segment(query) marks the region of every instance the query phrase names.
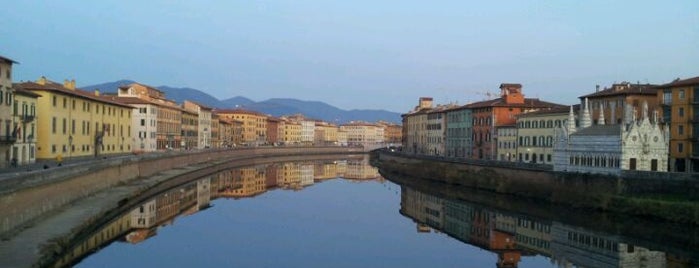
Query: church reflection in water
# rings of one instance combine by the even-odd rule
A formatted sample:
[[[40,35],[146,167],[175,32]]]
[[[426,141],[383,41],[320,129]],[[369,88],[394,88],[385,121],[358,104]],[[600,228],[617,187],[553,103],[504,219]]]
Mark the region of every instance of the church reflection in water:
[[[668,247],[661,250],[643,243],[635,243],[633,237],[596,230],[588,226],[577,226],[557,217],[536,216],[528,215],[526,207],[517,209],[495,208],[487,203],[464,200],[463,195],[446,193],[418,185],[409,186],[396,180],[390,179],[400,186],[400,214],[415,222],[417,232],[421,235],[447,235],[462,242],[497,254],[496,267],[517,267],[524,257],[540,255],[547,257],[555,266],[564,267],[696,267],[697,252],[690,248],[696,245],[695,234],[690,234],[687,241],[681,241],[678,245],[689,245],[689,249],[681,250],[682,246]],[[131,208],[101,227],[89,227],[80,235],[81,239],[72,242],[68,250],[55,259],[53,266],[61,267],[75,263],[113,242],[139,243],[156,235],[159,227],[173,224],[178,217],[185,217],[209,208],[212,200],[219,198],[239,199],[253,197],[274,189],[298,191],[325,180],[342,179],[357,181],[384,180],[377,169],[371,166],[367,157],[361,157],[327,161],[274,163],[234,169],[222,172],[166,190]],[[494,203],[512,203],[495,200]],[[483,200],[493,199],[486,196]]]

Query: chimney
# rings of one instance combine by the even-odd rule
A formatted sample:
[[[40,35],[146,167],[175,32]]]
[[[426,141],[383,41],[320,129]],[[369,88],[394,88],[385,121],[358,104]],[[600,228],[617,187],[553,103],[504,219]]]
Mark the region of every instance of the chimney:
[[[37,81],[37,84],[44,85],[46,85],[47,81],[46,77],[45,76],[41,76]]]
[[[420,97],[419,100],[419,109],[432,108],[433,102],[433,98],[429,97]]]
[[[100,96],[100,92],[99,89],[95,89],[94,91],[94,95],[96,96]]]
[[[600,90],[600,85],[596,85],[596,92],[599,92]]]
[[[71,90],[75,90],[75,80],[70,81],[66,79],[64,81],[64,87]]]

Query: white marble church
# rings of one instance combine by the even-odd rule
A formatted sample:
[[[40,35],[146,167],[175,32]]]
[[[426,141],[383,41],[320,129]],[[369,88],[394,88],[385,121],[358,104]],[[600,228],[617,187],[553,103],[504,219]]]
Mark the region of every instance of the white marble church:
[[[669,146],[669,131],[667,126],[659,125],[658,111],[654,111],[652,121],[648,116],[648,103],[643,104],[642,118],[638,119],[630,106],[625,106],[624,122],[620,124],[605,125],[604,113],[599,113],[598,125],[592,125],[588,100],[586,99],[580,120],[579,127],[576,127],[572,106],[566,126],[556,129],[556,135],[554,145],[554,170],[559,171],[618,175],[623,170],[667,171]]]

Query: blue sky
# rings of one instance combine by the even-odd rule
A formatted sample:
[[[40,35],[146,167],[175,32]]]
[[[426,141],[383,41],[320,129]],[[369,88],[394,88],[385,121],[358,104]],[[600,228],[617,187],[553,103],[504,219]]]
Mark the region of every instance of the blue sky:
[[[456,102],[460,104],[485,99],[484,92],[498,93],[501,82],[522,83],[525,96],[567,104],[575,103],[578,96],[594,91],[595,85],[607,86],[619,81],[666,83],[673,79],[699,76],[699,1],[481,1],[297,1],[277,0],[273,1],[11,1],[0,12],[0,54],[20,62],[14,69],[14,80],[34,80],[43,74],[52,80],[75,79],[79,86],[129,79],[156,86],[163,85],[198,88],[220,99],[243,96],[259,101],[275,97],[284,97],[323,101],[344,109],[384,109],[405,113],[416,105],[419,96],[433,96],[437,103]]]

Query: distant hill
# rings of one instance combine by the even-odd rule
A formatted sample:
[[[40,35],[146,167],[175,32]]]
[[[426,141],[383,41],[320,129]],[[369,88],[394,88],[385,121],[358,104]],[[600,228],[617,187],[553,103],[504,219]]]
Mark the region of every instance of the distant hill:
[[[276,116],[296,114],[301,113],[308,117],[322,120],[333,123],[342,123],[359,120],[373,122],[380,120],[397,123],[401,122],[400,114],[393,112],[382,110],[343,110],[323,102],[317,101],[309,101],[287,98],[274,98],[266,100],[260,102],[256,102],[246,97],[238,96],[224,100],[220,100],[202,91],[191,88],[180,88],[168,86],[158,86],[157,88],[165,93],[166,97],[180,103],[186,100],[194,101],[215,108],[223,109],[242,108]],[[129,80],[118,80],[118,81],[86,86],[80,88],[90,91],[97,89],[104,93],[116,93],[119,86],[131,84],[136,82]]]

